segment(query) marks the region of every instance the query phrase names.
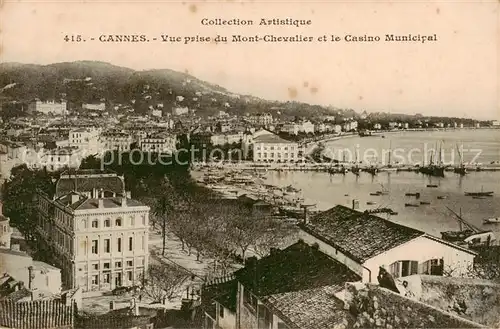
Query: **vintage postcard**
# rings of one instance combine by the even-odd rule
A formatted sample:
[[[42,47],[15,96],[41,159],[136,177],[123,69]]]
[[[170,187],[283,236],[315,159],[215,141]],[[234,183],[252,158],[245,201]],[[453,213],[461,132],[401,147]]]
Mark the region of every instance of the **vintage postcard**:
[[[430,328],[500,328],[500,1],[144,1],[1,1],[0,7],[0,328],[35,329],[58,328],[147,329],[176,328],[237,329]]]

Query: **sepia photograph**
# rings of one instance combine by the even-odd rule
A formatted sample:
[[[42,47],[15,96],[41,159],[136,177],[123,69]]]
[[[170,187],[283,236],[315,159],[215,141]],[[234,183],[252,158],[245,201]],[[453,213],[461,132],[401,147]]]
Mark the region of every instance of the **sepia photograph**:
[[[500,328],[500,1],[222,1],[84,1],[0,0],[0,329],[215,329]]]

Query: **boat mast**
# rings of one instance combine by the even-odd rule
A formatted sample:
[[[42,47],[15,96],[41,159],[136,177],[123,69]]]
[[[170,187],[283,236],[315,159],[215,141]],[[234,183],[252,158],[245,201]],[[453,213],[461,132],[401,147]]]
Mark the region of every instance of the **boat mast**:
[[[391,163],[392,147],[392,141],[390,141],[389,154],[388,164],[390,167]]]

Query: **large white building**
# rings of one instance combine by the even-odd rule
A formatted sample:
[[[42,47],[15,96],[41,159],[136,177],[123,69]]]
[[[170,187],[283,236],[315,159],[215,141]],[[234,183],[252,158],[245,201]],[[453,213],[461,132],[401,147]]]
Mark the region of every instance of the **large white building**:
[[[361,277],[363,282],[376,282],[376,277],[380,267],[384,267],[393,277],[398,278],[418,274],[441,275],[448,273],[454,276],[465,276],[472,267],[476,253],[466,248],[461,247],[412,228],[400,225],[376,216],[357,211],[344,206],[338,205],[300,224],[301,231],[299,235],[307,243],[312,244],[317,243],[321,251],[342,263]]]
[[[172,154],[176,149],[176,144],[177,140],[175,135],[159,135],[157,136],[151,136],[140,140],[140,147],[141,151],[146,152],[152,153],[167,154]]]
[[[61,270],[62,280],[65,288],[80,287],[84,292],[111,290],[120,286],[138,285],[148,266],[148,228],[150,208],[135,200],[131,199],[125,188],[123,177],[111,172],[86,170],[63,173],[57,182],[55,195],[51,197],[41,192],[38,193],[38,228],[43,244],[53,260]]]
[[[130,151],[130,147],[134,140],[133,136],[131,134],[124,132],[107,132],[102,134],[100,138],[104,148],[104,150],[109,151],[119,151],[126,152]]]
[[[299,147],[297,143],[286,140],[274,134],[263,134],[253,139],[253,162],[296,162],[299,158]]]
[[[104,111],[106,107],[105,103],[104,103],[100,102],[102,103],[86,103],[82,105],[82,108],[87,110],[96,111]]]
[[[28,111],[31,113],[36,112],[40,112],[44,114],[48,114],[50,113],[56,115],[62,115],[67,114],[67,103],[64,101],[59,102],[51,101],[45,101],[45,102],[38,99],[28,104]]]
[[[77,148],[84,151],[88,153],[88,155],[96,154],[102,151],[102,146],[100,142],[99,135],[100,133],[98,129],[91,129],[82,128],[78,129],[72,130],[69,133],[69,146]]]

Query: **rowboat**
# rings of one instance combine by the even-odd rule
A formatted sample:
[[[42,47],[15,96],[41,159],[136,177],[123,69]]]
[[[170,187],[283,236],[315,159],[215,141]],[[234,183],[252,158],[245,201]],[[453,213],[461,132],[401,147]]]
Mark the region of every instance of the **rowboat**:
[[[500,217],[492,217],[494,218],[489,218],[484,220],[484,224],[489,224],[500,223]]]

